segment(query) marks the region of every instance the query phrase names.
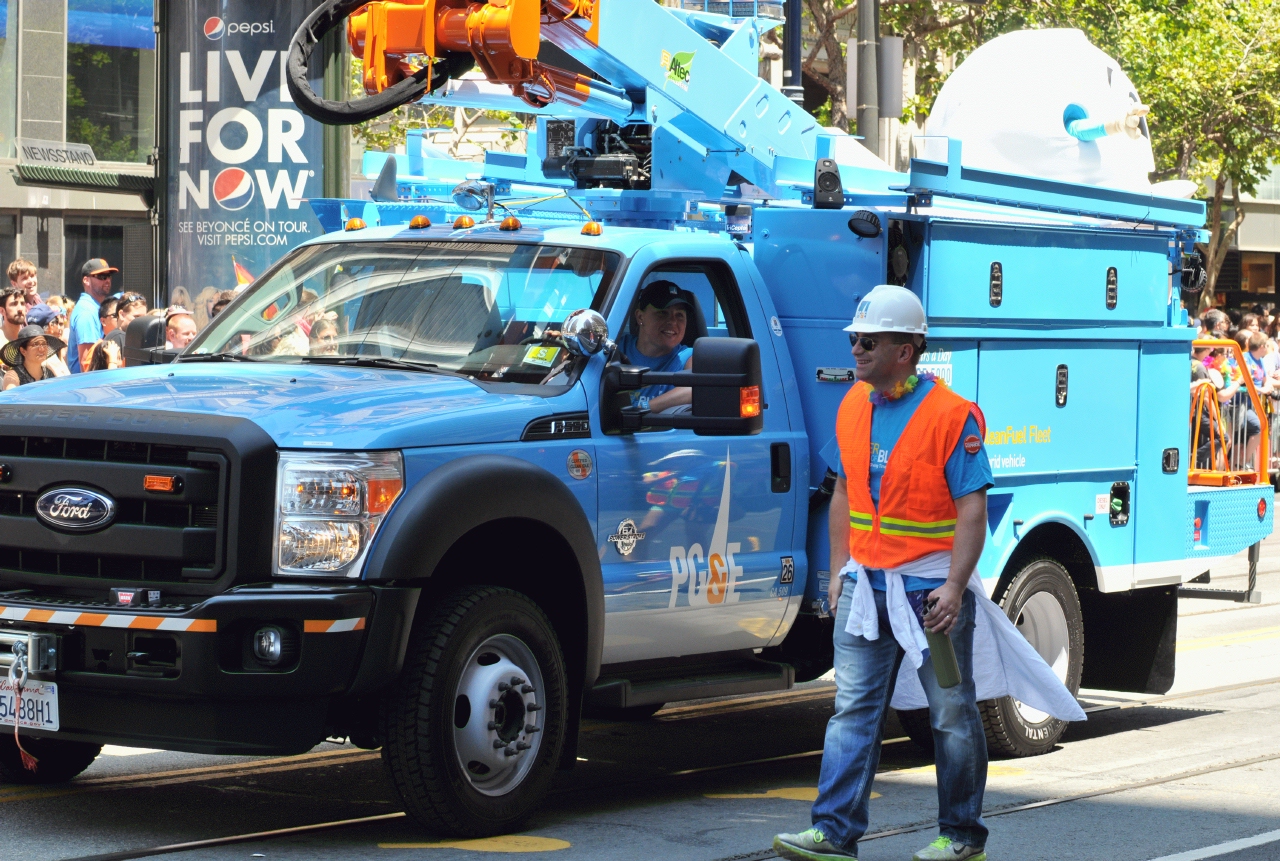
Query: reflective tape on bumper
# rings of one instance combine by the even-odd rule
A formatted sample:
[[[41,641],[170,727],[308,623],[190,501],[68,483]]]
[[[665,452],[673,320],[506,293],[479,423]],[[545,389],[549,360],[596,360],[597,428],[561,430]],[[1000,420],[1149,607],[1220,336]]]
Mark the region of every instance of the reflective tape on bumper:
[[[62,611],[0,606],[0,619],[14,621],[48,624],[165,631],[213,633],[217,631],[217,622],[213,619],[194,619],[108,613],[90,613],[75,611]]]
[[[304,633],[336,633],[358,631],[365,629],[366,618],[355,618],[335,620],[304,620]]]

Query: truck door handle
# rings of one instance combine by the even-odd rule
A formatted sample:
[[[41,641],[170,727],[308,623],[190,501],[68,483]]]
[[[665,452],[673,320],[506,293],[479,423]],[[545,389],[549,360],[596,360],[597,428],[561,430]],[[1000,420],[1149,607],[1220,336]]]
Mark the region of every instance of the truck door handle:
[[[788,443],[773,443],[770,448],[771,458],[771,490],[775,493],[786,493],[790,491],[792,471],[790,447]]]

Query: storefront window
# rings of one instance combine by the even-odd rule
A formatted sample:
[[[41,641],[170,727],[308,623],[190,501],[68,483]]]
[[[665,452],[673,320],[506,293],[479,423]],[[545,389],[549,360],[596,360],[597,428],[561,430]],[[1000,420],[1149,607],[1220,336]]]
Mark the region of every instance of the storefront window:
[[[83,291],[82,267],[85,261],[94,258],[103,258],[122,271],[113,277],[113,290],[121,290],[122,276],[129,262],[123,259],[124,245],[124,228],[122,223],[114,218],[68,219],[64,225],[64,293],[75,300]]]
[[[16,34],[17,12],[17,0],[0,0],[0,158],[14,156],[14,139],[16,135],[16,65],[17,43]]]
[[[145,162],[152,150],[154,135],[155,82],[155,39],[153,29],[153,0],[68,0],[66,141],[89,144],[100,161]]]
[[[8,266],[16,257],[16,234],[17,220],[15,215],[0,213],[0,272],[6,272]],[[0,281],[0,286],[4,285],[4,281]]]

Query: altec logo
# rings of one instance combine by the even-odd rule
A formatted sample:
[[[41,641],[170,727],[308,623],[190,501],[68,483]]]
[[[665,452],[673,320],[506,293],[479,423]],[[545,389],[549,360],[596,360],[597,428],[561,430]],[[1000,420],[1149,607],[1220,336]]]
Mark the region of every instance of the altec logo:
[[[249,173],[243,169],[235,167],[225,169],[218,173],[213,182],[213,198],[223,209],[234,211],[242,209],[250,203],[254,196],[255,186]]]
[[[220,40],[223,36],[226,28],[222,19],[218,17],[210,17],[205,21],[203,29],[205,35],[209,40],[214,41]]]

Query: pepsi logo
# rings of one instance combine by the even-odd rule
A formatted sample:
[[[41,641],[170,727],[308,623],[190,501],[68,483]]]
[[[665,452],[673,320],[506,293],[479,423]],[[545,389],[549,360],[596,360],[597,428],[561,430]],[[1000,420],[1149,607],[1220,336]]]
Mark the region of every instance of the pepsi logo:
[[[249,204],[254,196],[254,184],[250,175],[246,170],[236,167],[229,167],[218,173],[213,182],[213,195],[216,202],[223,208],[230,211],[240,210]]]
[[[225,30],[225,26],[223,20],[218,17],[210,17],[205,21],[203,29],[205,37],[215,42],[223,37]]]

